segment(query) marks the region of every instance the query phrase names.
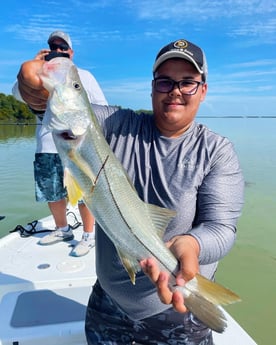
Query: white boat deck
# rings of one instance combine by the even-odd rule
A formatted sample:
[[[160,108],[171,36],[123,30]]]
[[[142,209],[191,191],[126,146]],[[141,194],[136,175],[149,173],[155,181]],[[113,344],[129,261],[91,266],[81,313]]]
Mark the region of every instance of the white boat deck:
[[[93,249],[85,256],[78,258],[69,256],[73,245],[82,237],[82,226],[74,230],[75,240],[68,243],[60,243],[48,246],[41,246],[37,244],[40,237],[45,236],[45,233],[32,235],[23,239],[18,232],[10,234],[0,240],[0,260],[1,264],[0,275],[0,345],[86,345],[84,330],[84,321],[86,305],[93,285],[96,279],[95,266],[95,250]],[[226,313],[228,320],[227,330],[222,334],[214,333],[214,340],[216,345],[257,345],[254,341],[239,325],[230,315]],[[53,229],[53,221],[51,215],[39,221],[36,227],[39,230],[44,228]],[[69,224],[74,224],[75,219],[71,212],[68,217]],[[78,216],[78,212],[74,208],[73,210]]]

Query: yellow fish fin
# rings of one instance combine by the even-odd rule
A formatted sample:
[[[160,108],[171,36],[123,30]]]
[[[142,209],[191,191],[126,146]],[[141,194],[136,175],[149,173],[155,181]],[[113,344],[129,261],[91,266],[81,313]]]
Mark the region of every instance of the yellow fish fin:
[[[78,200],[82,199],[83,195],[83,192],[81,188],[78,183],[72,175],[69,169],[67,168],[65,168],[64,173],[64,185],[66,186],[68,195],[69,202],[74,206],[77,204]]]
[[[138,262],[131,257],[127,255],[121,251],[117,247],[117,251],[122,263],[128,274],[133,285],[135,285],[135,283],[136,273],[140,271],[141,269],[141,268]]]
[[[161,240],[167,227],[172,218],[176,217],[176,211],[150,204],[145,204],[149,216],[155,227],[157,233]]]
[[[187,282],[183,288],[179,286],[174,288],[176,290],[183,291],[185,306],[210,328],[217,332],[222,333],[225,329],[227,325],[225,315],[220,305],[225,305],[240,301],[240,297],[230,290],[198,274],[194,278]]]
[[[212,303],[219,305],[226,305],[241,301],[240,297],[235,293],[229,289],[221,285],[206,278],[199,274],[197,274],[193,279],[188,282],[185,286],[187,288],[192,292],[198,293],[202,295]]]

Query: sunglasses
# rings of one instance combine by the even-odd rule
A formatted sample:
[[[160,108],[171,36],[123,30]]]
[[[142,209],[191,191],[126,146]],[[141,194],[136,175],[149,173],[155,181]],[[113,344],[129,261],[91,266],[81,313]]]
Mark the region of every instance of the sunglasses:
[[[52,43],[50,45],[49,43],[50,50],[54,51],[59,49],[59,50],[63,51],[67,51],[71,48],[65,43],[58,44]]]
[[[177,86],[180,91],[183,95],[194,95],[197,91],[199,87],[199,85],[202,85],[206,82],[202,81],[199,81],[186,79],[178,81],[176,81],[170,78],[166,78],[160,77],[159,78],[155,78],[153,81],[154,90],[160,93],[168,93],[170,92]]]

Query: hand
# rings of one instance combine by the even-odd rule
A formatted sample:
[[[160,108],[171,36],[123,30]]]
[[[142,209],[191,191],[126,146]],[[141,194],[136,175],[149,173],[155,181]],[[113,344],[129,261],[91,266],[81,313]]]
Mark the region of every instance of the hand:
[[[41,79],[39,77],[38,73],[41,69],[43,64],[44,64],[44,60],[33,60],[23,63],[17,76],[18,82],[18,87],[22,98],[32,109],[42,111],[46,109],[47,100],[49,95],[48,91],[43,87]]]
[[[52,50],[48,49],[43,49],[39,51],[34,58],[36,60],[45,60],[45,56],[47,56],[50,52]]]
[[[183,286],[188,281],[194,277],[199,270],[198,258],[199,252],[199,245],[197,241],[194,237],[187,235],[177,236],[168,242],[167,245],[179,261],[180,266],[180,270],[177,274],[176,281],[177,285]],[[187,308],[185,307],[183,295],[178,291],[172,292],[169,287],[169,272],[161,271],[156,260],[153,258],[148,258],[140,262],[142,268],[144,272],[156,286],[159,297],[162,302],[166,304],[171,304],[177,312],[187,312]]]

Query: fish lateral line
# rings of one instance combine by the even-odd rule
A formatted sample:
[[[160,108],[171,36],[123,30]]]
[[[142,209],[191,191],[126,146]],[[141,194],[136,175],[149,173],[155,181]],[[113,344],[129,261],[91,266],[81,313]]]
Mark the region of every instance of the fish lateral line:
[[[94,182],[91,189],[91,192],[92,194],[95,188],[99,177],[102,171],[104,171],[105,165],[109,157],[109,156],[108,154],[104,161],[98,173],[97,174]]]

